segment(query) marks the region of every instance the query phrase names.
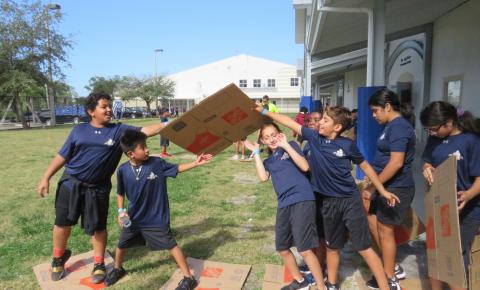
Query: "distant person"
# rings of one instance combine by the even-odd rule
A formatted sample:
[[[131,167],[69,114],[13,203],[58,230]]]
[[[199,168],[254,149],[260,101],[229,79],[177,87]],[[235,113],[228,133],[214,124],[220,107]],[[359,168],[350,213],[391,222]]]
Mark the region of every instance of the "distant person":
[[[129,160],[122,164],[117,171],[117,203],[119,216],[118,221],[122,228],[115,254],[115,262],[114,267],[105,280],[107,286],[113,285],[127,273],[122,266],[125,253],[128,248],[147,244],[151,250],[169,250],[179,267],[184,277],[177,286],[177,290],[192,290],[199,284],[193,276],[182,251],[178,245],[170,229],[170,214],[166,178],[171,177],[175,178],[178,174],[207,163],[213,155],[199,155],[195,161],[180,165],[171,164],[158,157],[149,157],[149,152],[146,142],[146,135],[141,132],[133,130],[127,130],[121,139],[121,147]],[[129,217],[131,225],[125,228],[120,217]],[[128,200],[128,210],[124,208],[125,204],[125,196]]]
[[[295,121],[296,122],[302,126],[305,126],[306,124],[305,120],[308,114],[308,109],[304,106],[302,106],[297,114],[294,119]],[[292,131],[293,133],[293,137],[298,139],[296,140],[300,143],[302,143],[302,138],[297,138],[299,136],[296,132]]]
[[[351,112],[352,123],[353,129],[353,136],[354,136],[353,140],[356,140],[358,125],[358,109],[353,109]]]
[[[265,108],[271,112],[278,112],[278,109],[275,104],[273,104],[270,100],[268,95],[264,95],[262,98],[262,103],[264,108]]]
[[[172,155],[167,152],[167,150],[169,146],[169,139],[161,135],[160,137],[161,157],[164,158],[172,157]],[[164,109],[160,118],[161,123],[165,125],[163,126],[167,126],[169,122],[169,119],[170,113],[168,109]]]
[[[76,224],[81,216],[81,226],[87,235],[92,236],[93,256],[94,265],[91,281],[97,284],[104,280],[106,273],[104,258],[107,240],[107,224],[111,178],[120,160],[122,153],[120,146],[120,139],[123,133],[128,129],[140,130],[148,136],[157,135],[165,125],[157,124],[141,128],[118,123],[110,123],[112,118],[111,97],[105,93],[91,93],[86,100],[86,109],[91,118],[90,122],[77,125],[73,128],[65,143],[46,170],[38,186],[37,190],[41,197],[45,197],[49,191],[49,183],[52,176],[65,165],[65,169],[58,183],[55,201],[55,224],[53,228],[53,257],[51,267],[51,280],[57,281],[63,278],[66,273],[65,264],[72,254],[67,245],[71,232],[71,227]]]
[[[113,102],[113,117],[118,120],[119,120],[122,118],[123,110],[123,104],[120,98],[115,98],[115,99]]]
[[[234,160],[238,160],[245,161],[246,159],[246,149],[244,143],[244,142],[246,139],[247,138],[242,138],[241,140],[234,143],[235,149],[235,154],[229,159]]]

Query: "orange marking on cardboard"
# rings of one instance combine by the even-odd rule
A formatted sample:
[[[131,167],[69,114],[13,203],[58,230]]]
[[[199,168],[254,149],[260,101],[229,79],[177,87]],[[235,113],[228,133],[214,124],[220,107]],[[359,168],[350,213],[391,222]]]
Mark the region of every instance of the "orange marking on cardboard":
[[[235,125],[241,121],[242,120],[248,117],[248,114],[238,107],[234,108],[234,109],[222,116],[223,121],[224,120],[231,125]]]
[[[436,247],[435,237],[434,226],[433,218],[431,216],[428,220],[426,227],[426,248],[429,249],[435,249]]]
[[[286,267],[284,267],[284,276],[283,274],[284,281],[282,282],[286,283],[289,283],[293,281],[293,277]]]
[[[215,278],[219,278],[221,274],[224,270],[221,268],[206,267],[202,272],[201,275],[203,277]]]
[[[208,132],[203,132],[205,133],[196,134],[195,138],[191,144],[185,148],[189,151],[195,154],[198,154],[202,152],[202,150],[210,146],[219,140],[221,138]]]
[[[449,212],[449,206],[450,205],[446,204],[440,207],[440,208],[441,230],[442,228],[442,237],[447,237],[451,236],[452,232],[451,228]]]
[[[91,276],[90,276],[80,279],[80,283],[78,284],[91,288],[89,289],[96,290],[103,289],[106,287],[104,283],[96,284],[91,282]]]

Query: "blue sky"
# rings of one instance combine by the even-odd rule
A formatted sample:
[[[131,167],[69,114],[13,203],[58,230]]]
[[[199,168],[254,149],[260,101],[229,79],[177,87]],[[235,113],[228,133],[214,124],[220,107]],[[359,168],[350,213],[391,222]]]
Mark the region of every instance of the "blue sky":
[[[303,57],[303,46],[294,43],[294,11],[291,0],[231,0],[141,1],[94,1],[90,0],[74,1],[60,0],[52,3],[60,4],[64,17],[63,21],[57,28],[65,35],[71,35],[75,44],[72,50],[68,51],[68,57],[71,67],[64,69],[69,84],[82,96],[89,94],[84,87],[92,76],[134,75],[140,77],[154,75],[155,48],[165,50],[157,55],[158,74],[170,74],[235,55],[246,54],[291,64],[295,64],[297,59]]]

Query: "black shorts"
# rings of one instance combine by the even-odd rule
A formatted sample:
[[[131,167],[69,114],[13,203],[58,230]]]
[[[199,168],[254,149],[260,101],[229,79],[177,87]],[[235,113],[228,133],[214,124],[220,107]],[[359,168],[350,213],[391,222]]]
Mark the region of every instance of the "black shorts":
[[[300,252],[319,247],[319,244],[315,221],[316,211],[315,201],[305,201],[293,204],[286,207],[277,209],[276,222],[275,228],[276,234],[275,242],[277,251],[289,250],[293,245]]]
[[[360,251],[365,250],[371,247],[371,240],[368,222],[363,206],[362,202],[359,196],[355,196],[344,198],[324,196],[322,211],[325,234],[326,246],[331,249],[342,249],[349,236],[355,250]]]
[[[170,250],[176,246],[177,244],[169,227],[168,229],[161,228],[140,228],[133,225],[127,228],[123,228],[119,238],[118,247],[122,249],[134,247],[147,245],[151,250]]]
[[[464,217],[460,216],[460,231],[461,243],[463,260],[464,262],[465,272],[468,278],[468,273],[470,261],[470,253],[473,242],[477,233],[480,228],[480,220],[474,219],[470,217]]]
[[[316,220],[317,232],[319,240],[323,240],[325,238],[323,222],[322,210],[323,204],[323,196],[320,194],[315,192],[316,204]]]
[[[164,147],[168,147],[169,145],[169,139],[166,138],[162,136],[160,138],[160,146]]]
[[[55,201],[55,225],[60,226],[72,226],[78,224],[78,217],[74,220],[68,219],[69,200],[70,198],[71,190],[64,182],[59,185],[56,196]],[[98,224],[95,230],[98,231],[106,230],[107,226],[108,215],[109,201],[109,192],[103,191],[97,191],[97,192]],[[83,211],[80,216],[82,223],[85,223]]]
[[[414,197],[415,193],[415,187],[410,187],[408,188],[387,188],[386,190],[393,193],[400,199],[400,203],[392,207],[388,206],[386,199],[376,193],[370,204],[368,213],[372,214],[377,216],[377,220],[384,224],[389,225],[400,225],[404,220],[406,216]]]

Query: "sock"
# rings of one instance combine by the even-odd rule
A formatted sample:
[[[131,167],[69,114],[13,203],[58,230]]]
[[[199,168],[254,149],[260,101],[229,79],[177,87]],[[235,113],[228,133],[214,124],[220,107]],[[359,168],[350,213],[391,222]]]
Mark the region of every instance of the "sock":
[[[65,249],[62,249],[54,248],[53,253],[53,257],[58,258],[62,257],[65,251]]]
[[[93,256],[93,259],[95,264],[99,264],[104,263],[104,256]]]
[[[305,279],[303,277],[302,280],[297,280],[298,283],[303,283]]]

